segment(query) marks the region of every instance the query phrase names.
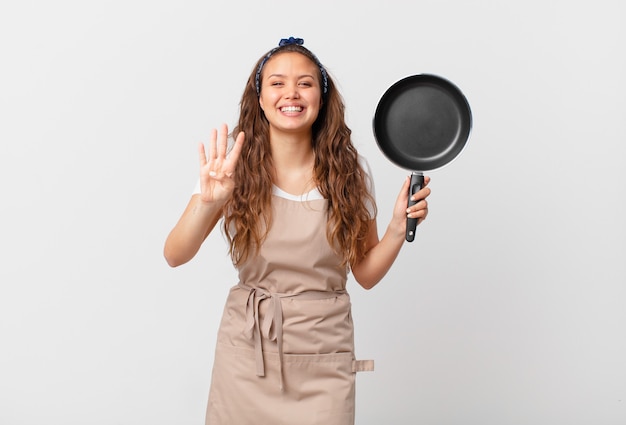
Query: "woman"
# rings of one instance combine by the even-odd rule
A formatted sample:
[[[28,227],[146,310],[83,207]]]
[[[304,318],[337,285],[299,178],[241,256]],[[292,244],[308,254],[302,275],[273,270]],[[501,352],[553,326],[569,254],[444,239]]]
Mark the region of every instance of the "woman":
[[[208,154],[200,143],[200,184],[165,244],[164,255],[172,267],[188,262],[221,219],[233,262],[238,269],[240,282],[229,292],[219,331],[207,413],[207,424],[304,424],[345,425],[354,423],[354,373],[369,368],[370,363],[355,361],[350,301],[346,289],[347,272],[351,271],[356,281],[367,290],[376,285],[390,268],[404,242],[407,216],[423,221],[428,213],[426,198],[431,192],[426,186],[413,196],[421,201],[407,209],[409,178],[404,182],[383,238],[379,240],[371,181],[365,162],[357,154],[344,119],[344,104],[335,84],[317,58],[295,38],[285,39],[257,62],[247,82],[241,102],[234,146],[227,154],[227,126],[211,133]]]

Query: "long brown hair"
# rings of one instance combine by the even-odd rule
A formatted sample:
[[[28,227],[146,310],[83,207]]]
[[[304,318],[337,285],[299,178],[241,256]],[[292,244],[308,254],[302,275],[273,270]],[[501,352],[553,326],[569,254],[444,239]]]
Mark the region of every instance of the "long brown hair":
[[[323,97],[323,103],[312,129],[312,147],[315,153],[314,176],[318,190],[328,202],[327,238],[343,260],[343,265],[355,264],[364,257],[370,220],[375,219],[371,215],[368,204],[376,215],[375,203],[366,183],[367,175],[359,163],[357,152],[351,140],[351,131],[345,123],[345,108],[343,100],[330,75],[326,74],[327,90]],[[318,82],[322,81],[322,66],[314,55],[302,45],[289,44],[270,51],[257,62],[246,84],[240,104],[239,124],[233,129],[233,134],[245,131],[246,139],[233,176],[236,186],[232,196],[224,207],[224,230],[230,245],[230,254],[234,264],[241,264],[260,247],[272,223],[271,208],[272,186],[272,161],[269,137],[269,124],[260,106],[257,91],[257,79],[262,80],[262,65],[271,56],[286,52],[297,52],[307,57],[320,68]],[[261,76],[256,74],[261,69]]]

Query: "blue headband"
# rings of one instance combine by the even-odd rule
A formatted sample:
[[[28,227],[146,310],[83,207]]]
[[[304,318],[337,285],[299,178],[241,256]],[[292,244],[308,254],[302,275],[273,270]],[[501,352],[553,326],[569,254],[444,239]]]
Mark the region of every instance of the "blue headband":
[[[257,96],[260,96],[260,78],[261,72],[265,64],[270,57],[279,49],[284,46],[296,44],[295,45],[303,46],[304,40],[300,38],[289,37],[288,39],[280,39],[279,46],[271,50],[263,59],[259,65],[255,77],[255,81]],[[314,60],[316,64],[319,68],[322,76],[323,95],[327,94],[328,88],[328,78],[327,73],[325,69],[314,54],[309,51]]]

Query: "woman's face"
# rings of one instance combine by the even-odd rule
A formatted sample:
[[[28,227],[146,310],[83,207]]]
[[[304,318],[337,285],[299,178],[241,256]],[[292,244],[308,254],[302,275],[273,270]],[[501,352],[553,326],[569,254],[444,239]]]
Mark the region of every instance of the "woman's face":
[[[277,54],[269,59],[264,66],[259,101],[260,106],[269,122],[271,130],[290,133],[303,133],[310,134],[312,126],[318,115],[321,105],[321,90],[319,78],[319,67],[308,58],[300,53],[291,52]]]

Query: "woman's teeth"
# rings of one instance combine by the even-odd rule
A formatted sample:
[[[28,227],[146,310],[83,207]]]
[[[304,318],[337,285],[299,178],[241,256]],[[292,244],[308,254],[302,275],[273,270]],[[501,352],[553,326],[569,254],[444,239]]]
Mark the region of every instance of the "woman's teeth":
[[[300,112],[302,111],[302,107],[296,106],[289,106],[285,107],[282,107],[281,110],[283,112]]]

